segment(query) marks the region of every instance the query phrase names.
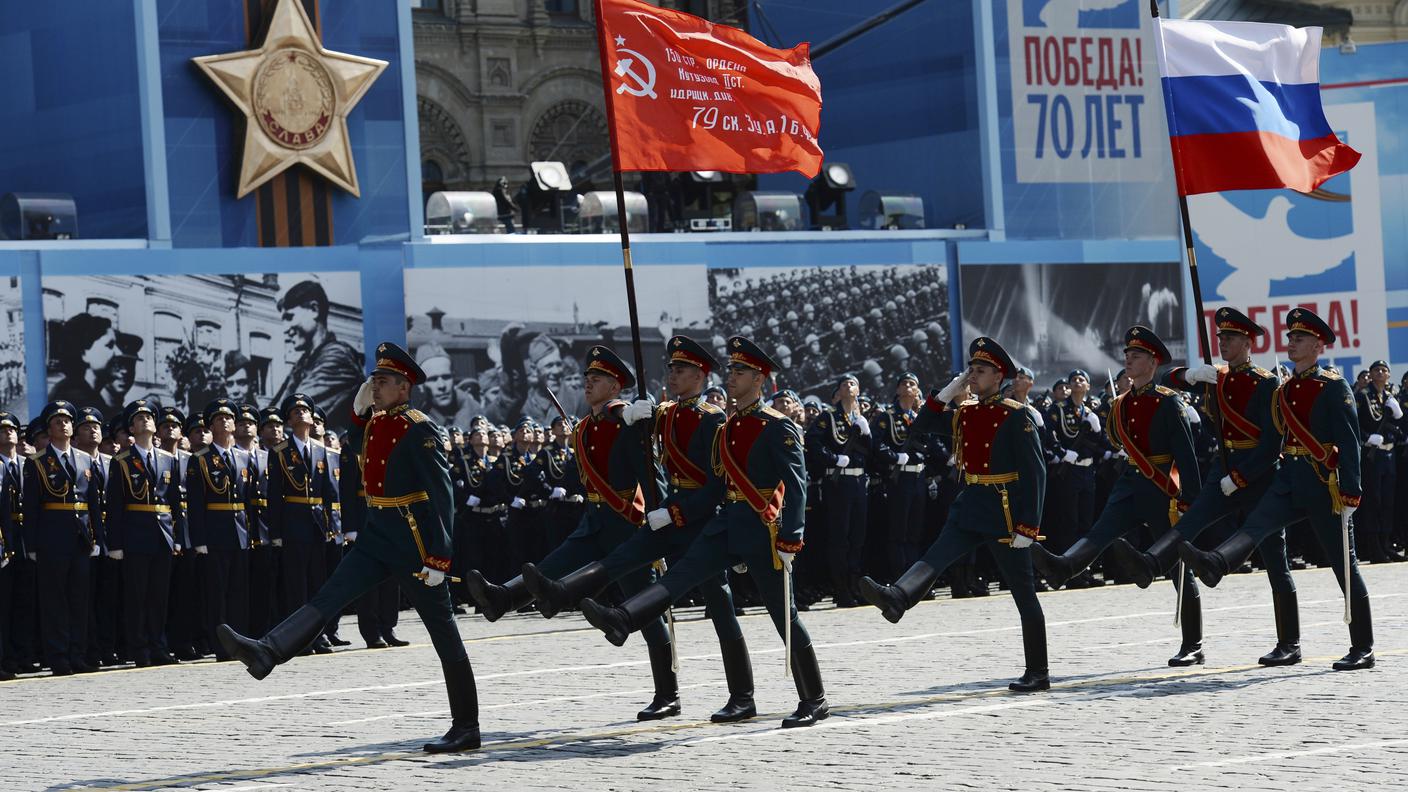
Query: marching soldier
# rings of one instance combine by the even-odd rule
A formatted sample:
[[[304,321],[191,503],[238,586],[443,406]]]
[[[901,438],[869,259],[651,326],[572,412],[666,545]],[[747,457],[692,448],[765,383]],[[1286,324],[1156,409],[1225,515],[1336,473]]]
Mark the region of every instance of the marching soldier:
[[[291,612],[306,604],[322,585],[326,577],[326,545],[336,540],[329,521],[330,508],[328,465],[324,447],[312,438],[314,403],[305,394],[295,393],[286,398],[280,409],[291,431],[289,438],[270,449],[269,509],[271,534],[275,546],[280,548],[285,612]],[[325,637],[320,635],[311,648],[318,654],[329,654],[333,649]]]
[[[646,523],[645,507],[663,499],[660,466],[646,470],[642,433],[649,430],[645,423],[628,424],[623,418],[627,405],[618,399],[622,390],[635,386],[635,375],[614,351],[604,346],[593,346],[588,354],[584,380],[584,397],[592,412],[578,424],[574,436],[577,463],[587,491],[588,508],[576,532],[532,570],[543,578],[556,579],[606,557]],[[655,688],[652,704],[637,714],[641,721],[678,714],[678,687],[671,661],[670,638],[660,613],[642,622]],[[501,585],[490,585],[478,571],[470,570],[466,583],[480,611],[491,623],[509,611],[527,606],[534,597],[522,574]],[[650,568],[639,568],[618,577],[619,584],[628,595],[641,591],[655,578]],[[653,490],[647,498],[646,487]]]
[[[276,666],[291,659],[320,634],[329,620],[349,603],[389,578],[396,580],[409,595],[429,634],[444,671],[453,724],[443,737],[422,747],[433,754],[480,748],[477,692],[472,668],[454,620],[446,575],[450,567],[453,505],[444,431],[409,406],[412,388],[424,380],[424,373],[405,350],[387,341],[378,346],[374,372],[355,394],[348,448],[359,450],[361,485],[347,484],[354,491],[366,491],[365,521],[355,527],[359,540],[318,594],[256,642],[223,625],[217,633],[226,650],[243,662],[255,679],[264,679]]]
[[[837,383],[832,404],[809,427],[806,434],[806,452],[816,457],[825,471],[821,492],[827,524],[827,555],[837,607],[853,607],[857,605],[854,588],[861,572],[864,554],[868,491],[866,472],[871,443],[869,421],[861,414],[859,403],[859,380],[853,375],[845,374]]]
[[[186,473],[189,537],[199,563],[205,598],[205,628],[209,637],[220,624],[231,624],[242,630],[247,629],[249,602],[249,547],[254,526],[249,515],[249,502],[257,491],[251,479],[249,454],[234,444],[235,404],[225,397],[207,404],[203,412],[204,422],[211,432],[212,442],[191,456]],[[216,646],[216,660],[225,661],[232,658]]]
[[[176,456],[154,445],[156,427],[154,407],[147,399],[137,399],[124,408],[123,420],[133,440],[132,446],[116,455],[109,466],[105,525],[108,557],[122,566],[122,602],[127,653],[137,667],[177,664],[178,660],[169,653],[165,631],[173,562],[179,545],[177,526],[184,516]]]
[[[623,419],[628,425],[647,420],[662,456],[669,483],[668,496],[645,517],[648,523],[601,561],[591,563],[558,580],[548,579],[531,563],[523,568],[525,584],[537,599],[540,612],[548,618],[588,596],[593,596],[620,577],[645,569],[657,559],[683,554],[717,512],[721,491],[712,459],[715,437],[725,418],[723,411],[702,399],[703,386],[718,364],[704,346],[686,336],[676,336],[669,341],[666,387],[675,400],[655,406],[648,400],[638,400],[624,410]],[[735,612],[723,568],[698,586],[719,640],[730,697],[724,707],[710,716],[713,722],[732,722],[756,716],[751,660]],[[680,713],[678,695],[668,700],[657,699],[639,716],[643,721]],[[651,646],[652,669],[667,670],[671,668],[670,645]],[[672,680],[656,679],[656,691],[678,692]]]
[[[1128,455],[1132,463],[1117,482],[1106,506],[1087,536],[1079,538],[1063,555],[1053,555],[1039,544],[1034,546],[1033,560],[1036,570],[1055,588],[1085,569],[1115,539],[1146,524],[1160,531],[1173,525],[1197,496],[1201,482],[1190,427],[1182,402],[1174,390],[1153,383],[1157,368],[1172,359],[1165,345],[1149,328],[1135,325],[1125,335],[1125,367],[1134,387],[1114,401],[1107,427],[1110,441]],[[1185,570],[1181,616],[1182,642],[1179,650],[1167,663],[1178,667],[1204,663],[1201,610],[1197,584]]]
[[[1230,570],[1237,568],[1265,538],[1298,521],[1306,518],[1324,554],[1331,563],[1342,591],[1349,587],[1351,650],[1332,666],[1336,670],[1356,670],[1374,667],[1372,619],[1367,589],[1360,574],[1348,528],[1361,499],[1359,427],[1350,388],[1341,376],[1317,365],[1326,345],[1335,343],[1336,335],[1322,319],[1305,308],[1294,308],[1286,316],[1288,356],[1295,365],[1294,375],[1278,388],[1272,404],[1273,425],[1284,438],[1283,464],[1242,528],[1210,553],[1180,544],[1179,554],[1205,584],[1215,587]]]
[[[1044,615],[1036,594],[1030,547],[1038,536],[1046,478],[1039,434],[1031,412],[1023,404],[1001,396],[1002,382],[1017,371],[1014,362],[994,339],[983,337],[971,342],[968,369],[929,399],[911,431],[931,430],[951,438],[966,484],[949,510],[947,522],[923,558],[910,567],[893,585],[883,586],[867,576],[861,582],[861,595],[891,622],[897,624],[906,612],[920,601],[944,570],[979,546],[988,546],[1020,612],[1026,668],[1021,678],[1008,685],[1013,692],[1036,692],[1050,688]]]
[[[1272,401],[1278,384],[1272,372],[1253,366],[1250,357],[1253,340],[1266,332],[1243,313],[1225,306],[1216,312],[1219,346],[1227,367],[1207,365],[1173,369],[1167,376],[1168,383],[1182,390],[1207,389],[1221,415],[1221,442],[1226,452],[1216,454],[1196,501],[1171,529],[1156,539],[1146,552],[1138,552],[1123,538],[1114,541],[1107,553],[1107,562],[1114,565],[1141,588],[1150,586],[1154,578],[1169,571],[1178,562],[1178,546],[1226,520],[1247,516],[1265,494],[1275,474],[1282,441],[1272,419]],[[1292,665],[1301,661],[1297,591],[1288,564],[1284,530],[1267,535],[1258,549],[1272,589],[1277,639],[1276,647],[1258,660],[1264,666]]]
[[[102,545],[101,494],[94,480],[94,458],[71,445],[77,407],[64,400],[48,403],[40,415],[49,439],[46,449],[27,458],[23,475],[23,528],[26,553],[35,564],[39,587],[40,626],[46,659],[54,677],[96,671],[85,659],[90,598],[91,558],[97,555]]]
[[[797,614],[790,589],[792,561],[803,545],[803,521],[806,493],[805,462],[800,429],[790,419],[762,404],[762,388],[778,365],[751,340],[737,335],[729,340],[729,371],[725,385],[736,410],[714,436],[711,463],[715,470],[714,490],[723,490],[724,507],[662,578],[613,609],[586,598],[581,605],[585,617],[615,645],[623,645],[630,633],[657,623],[670,605],[700,584],[740,561],[748,565],[779,635],[790,637],[791,665],[800,702],[796,710],[782,721],[782,728],[812,726],[830,714],[813,643]]]
[[[1403,409],[1388,388],[1390,372],[1387,362],[1378,359],[1369,366],[1370,383],[1355,394],[1360,435],[1363,439],[1362,462],[1362,504],[1354,521],[1357,549],[1365,562],[1377,563],[1390,561],[1394,521],[1396,470],[1394,447],[1402,439],[1396,423],[1403,415]]]

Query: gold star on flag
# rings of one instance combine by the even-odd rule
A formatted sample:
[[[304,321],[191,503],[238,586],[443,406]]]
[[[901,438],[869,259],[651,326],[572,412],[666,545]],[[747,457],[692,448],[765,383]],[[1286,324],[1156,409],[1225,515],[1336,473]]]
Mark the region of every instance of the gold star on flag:
[[[355,196],[360,193],[345,119],[386,66],[388,62],[326,50],[301,4],[295,0],[278,0],[262,45],[258,49],[200,57],[192,59],[246,117],[246,134],[237,197],[241,198],[298,162],[305,165]]]

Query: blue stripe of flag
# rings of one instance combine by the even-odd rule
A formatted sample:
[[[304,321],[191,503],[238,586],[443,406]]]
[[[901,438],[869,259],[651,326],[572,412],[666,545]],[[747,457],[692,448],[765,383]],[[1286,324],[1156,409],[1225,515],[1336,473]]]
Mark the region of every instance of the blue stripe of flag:
[[[1333,134],[1323,112],[1319,83],[1283,84],[1257,81],[1241,75],[1162,78],[1163,88],[1171,122],[1170,135],[1238,133],[1262,131],[1275,133],[1294,140],[1310,140]]]

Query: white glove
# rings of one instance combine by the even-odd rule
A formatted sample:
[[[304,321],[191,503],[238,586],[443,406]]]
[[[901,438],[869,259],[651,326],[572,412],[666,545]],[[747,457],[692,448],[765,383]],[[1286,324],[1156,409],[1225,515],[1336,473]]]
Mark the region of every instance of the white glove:
[[[1011,536],[1010,548],[1015,549],[1022,549],[1030,546],[1034,543],[1032,538],[1022,534],[1014,532]]]
[[[1188,368],[1185,372],[1184,378],[1187,383],[1195,383],[1216,384],[1218,375],[1218,369],[1214,366],[1210,364],[1202,364]]]
[[[1403,416],[1403,411],[1397,399],[1392,396],[1387,396],[1385,402],[1386,405],[1392,413],[1395,420],[1400,420]]]
[[[1223,477],[1220,481],[1220,489],[1225,496],[1231,496],[1239,489],[1232,477],[1229,475]]]
[[[849,466],[850,459],[848,455],[842,454],[837,455],[835,465],[839,468],[845,468]]]
[[[522,509],[526,506],[526,502],[523,498],[519,497],[514,497],[510,505],[510,508],[517,509]]]
[[[441,571],[433,569],[424,565],[421,572],[423,581],[426,586],[434,588],[444,582],[445,577],[445,573]]]
[[[643,399],[639,399],[624,407],[622,414],[622,419],[627,425],[631,425],[640,420],[649,418],[652,414],[653,410],[653,405],[650,401]]]
[[[1107,450],[1104,453],[1102,461],[1111,459],[1114,455],[1113,452]]]
[[[372,388],[371,379],[370,377],[360,385],[353,401],[353,410],[356,415],[361,416],[373,407]]]
[[[344,534],[344,539],[346,543],[352,543],[356,541],[357,537],[357,531],[351,531]]]
[[[1116,452],[1115,456],[1121,459],[1128,459],[1128,453],[1123,449],[1121,449]]]
[[[672,523],[672,519],[667,509],[661,508],[647,513],[646,517],[651,530],[658,530]]]
[[[1091,410],[1086,410],[1084,419],[1086,424],[1096,433],[1100,432],[1101,428],[1099,417]]]
[[[283,543],[282,539],[278,538],[272,540],[272,544],[276,547],[282,547]]]
[[[1062,460],[1067,463],[1073,463],[1079,458],[1075,451],[1071,450],[1066,450],[1063,455]]]
[[[561,500],[566,496],[566,492],[564,488],[560,487],[554,487],[549,494],[549,499],[554,500]]]
[[[0,569],[3,569],[10,564],[10,557],[0,557]]]
[[[1201,416],[1198,410],[1190,404],[1184,404],[1184,412],[1190,424],[1196,426],[1201,423]]]
[[[909,460],[909,456],[907,452],[898,452],[896,456],[896,465],[901,466],[907,465]]]
[[[194,547],[195,551],[198,555],[203,555],[208,554],[208,546],[204,545]]]
[[[107,551],[107,556],[111,559],[117,561],[123,560],[124,552],[120,549],[116,549]]]
[[[90,557],[97,558],[100,554],[100,548],[95,544],[90,552]]]
[[[859,429],[862,436],[870,436],[870,429],[868,421],[864,416],[857,416],[853,421],[853,425]]]
[[[37,552],[27,552],[26,556],[30,562],[37,562]]]
[[[174,552],[178,554],[182,552],[183,548],[180,543],[174,543]]]
[[[579,494],[575,494],[566,499],[568,502],[575,503],[580,503],[584,502],[584,496]]]
[[[467,505],[471,507],[479,506],[482,501],[477,495],[469,494],[467,501]]]
[[[792,570],[792,565],[795,553],[778,550],[777,554],[785,571],[790,573]]]
[[[967,381],[967,372],[955,377],[940,391],[938,396],[939,400],[946,404],[952,401],[966,389]]]
[[[1074,464],[1081,467],[1087,467],[1091,466],[1094,462],[1094,458],[1079,458]]]
[[[1370,447],[1378,447],[1383,445],[1384,441],[1383,435],[1376,433],[1374,433],[1369,435],[1366,441],[1366,445]]]
[[[733,571],[738,574],[746,574],[748,571],[748,567],[746,563],[739,563],[732,567]]]

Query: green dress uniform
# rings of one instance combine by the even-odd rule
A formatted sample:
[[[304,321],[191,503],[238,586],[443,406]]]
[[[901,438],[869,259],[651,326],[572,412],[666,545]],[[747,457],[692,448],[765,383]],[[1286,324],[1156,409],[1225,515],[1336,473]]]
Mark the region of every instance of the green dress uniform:
[[[806,476],[802,434],[796,423],[758,401],[739,407],[715,435],[710,459],[717,478],[711,488],[725,501],[717,517],[709,521],[687,551],[660,580],[627,600],[618,608],[608,608],[589,598],[581,603],[584,615],[616,645],[623,645],[629,633],[656,622],[675,600],[739,561],[746,563],[780,636],[790,630],[793,642],[792,668],[800,701],[797,710],[783,721],[783,727],[809,726],[828,716],[829,710],[814,647],[794,605],[788,609],[790,576],[785,574],[780,552],[794,554],[802,549],[806,493]],[[765,376],[781,368],[747,338],[736,336],[729,340],[730,364],[761,371]]]
[[[1018,693],[1049,689],[1049,667],[1044,615],[1036,594],[1030,548],[1010,545],[1017,536],[1037,539],[1045,494],[1046,477],[1040,437],[1031,409],[998,393],[982,399],[971,399],[951,408],[934,393],[929,397],[910,429],[917,433],[934,431],[951,442],[966,485],[950,507],[944,527],[927,552],[892,585],[882,586],[868,576],[862,579],[861,592],[866,601],[880,608],[888,620],[896,624],[907,610],[919,602],[943,571],[981,545],[988,548],[1007,584],[1021,617],[1026,673],[1009,687]],[[1015,373],[1017,366],[993,338],[979,337],[970,344],[970,364],[978,363],[999,369],[1005,378]]]
[[[718,473],[711,462],[715,439],[725,419],[724,412],[697,394],[657,406],[650,421],[652,434],[660,450],[670,486],[667,495],[650,517],[651,523],[642,527],[601,561],[590,563],[559,580],[546,577],[535,564],[524,565],[524,581],[537,600],[540,612],[548,619],[587,596],[594,596],[610,583],[651,566],[657,559],[675,557],[685,553],[716,513],[722,497]],[[756,715],[751,662],[723,569],[698,585],[718,637],[731,699],[710,718],[715,722],[732,722]],[[666,344],[670,352],[669,364],[699,367],[706,375],[718,366],[703,345],[685,336],[675,336]],[[657,700],[637,717],[648,720],[680,712],[677,690],[675,697]],[[668,644],[659,666],[669,668]]]
[[[556,549],[534,567],[545,578],[559,578],[603,558],[632,537],[645,521],[646,503],[659,503],[664,486],[659,465],[647,470],[643,444],[648,427],[644,421],[628,426],[620,415],[626,403],[614,400],[580,421],[574,429],[573,444],[580,474],[587,491],[587,507],[579,527]],[[640,625],[647,645],[655,687],[654,703],[637,715],[646,719],[664,716],[678,697],[676,675],[672,668],[670,636],[660,613]],[[528,604],[534,597],[521,574],[502,585],[489,584],[478,571],[470,570],[466,582],[481,614],[491,621]],[[586,370],[615,378],[627,388],[636,382],[626,363],[603,345],[590,349]],[[617,581],[628,596],[639,592],[655,580],[655,572],[647,566],[623,574]],[[653,490],[647,501],[646,488]]]
[[[1210,528],[1227,520],[1244,520],[1265,494],[1275,474],[1281,450],[1281,435],[1274,425],[1272,403],[1278,384],[1273,374],[1248,362],[1234,367],[1219,367],[1216,384],[1189,383],[1184,366],[1170,370],[1165,381],[1172,387],[1186,391],[1206,390],[1220,417],[1222,451],[1215,456],[1197,498],[1175,525],[1144,552],[1137,551],[1123,538],[1117,539],[1107,552],[1107,563],[1112,562],[1142,589],[1148,587],[1156,576],[1167,573],[1178,561],[1177,550],[1180,543],[1193,540]],[[1284,530],[1268,535],[1257,547],[1272,590],[1278,645],[1258,661],[1264,665],[1289,665],[1300,661],[1297,593],[1288,562]],[[1234,332],[1254,338],[1266,332],[1235,308],[1223,307],[1214,314],[1219,333]],[[1224,494],[1222,483],[1228,477],[1235,487],[1230,495]]]
[[[260,679],[308,645],[336,613],[387,579],[396,579],[411,600],[431,638],[445,676],[453,720],[452,728],[440,741],[424,746],[431,753],[479,747],[478,702],[472,668],[455,622],[447,582],[432,586],[416,575],[449,571],[453,509],[447,453],[448,436],[422,413],[403,404],[373,416],[353,415],[347,448],[358,450],[360,485],[354,480],[347,484],[355,492],[363,489],[367,506],[352,550],[314,597],[258,642],[243,637],[223,624],[218,632],[221,642]],[[375,374],[394,374],[418,384],[425,376],[410,356],[394,343],[379,344]]]
[[[1184,412],[1184,403],[1175,391],[1151,382],[1116,397],[1105,429],[1114,447],[1125,452],[1131,461],[1114,485],[1106,505],[1090,531],[1061,556],[1054,555],[1039,545],[1034,548],[1033,561],[1037,570],[1055,588],[1084,569],[1116,539],[1145,525],[1162,532],[1177,522],[1180,515],[1197,497],[1200,490],[1200,475],[1189,421]],[[1178,653],[1168,661],[1171,666],[1186,666],[1203,663],[1201,610],[1198,588],[1189,571],[1185,570],[1181,616],[1182,642]],[[1152,354],[1160,366],[1172,360],[1166,346],[1149,328],[1135,325],[1126,332],[1126,350],[1135,349]]]
[[[1333,567],[1342,592],[1349,586],[1351,647],[1349,653],[1333,665],[1336,670],[1355,670],[1374,666],[1372,618],[1367,590],[1354,555],[1353,536],[1349,537],[1348,570],[1344,561],[1343,513],[1357,508],[1361,499],[1360,439],[1354,397],[1341,375],[1315,365],[1297,373],[1279,387],[1272,405],[1275,434],[1284,438],[1284,460],[1265,494],[1240,530],[1211,552],[1201,552],[1189,545],[1180,545],[1180,555],[1206,585],[1214,586],[1231,570],[1237,568],[1261,541],[1304,518]],[[1304,308],[1290,310],[1285,323],[1290,333],[1307,333],[1328,344],[1335,341],[1336,336],[1322,319]]]

